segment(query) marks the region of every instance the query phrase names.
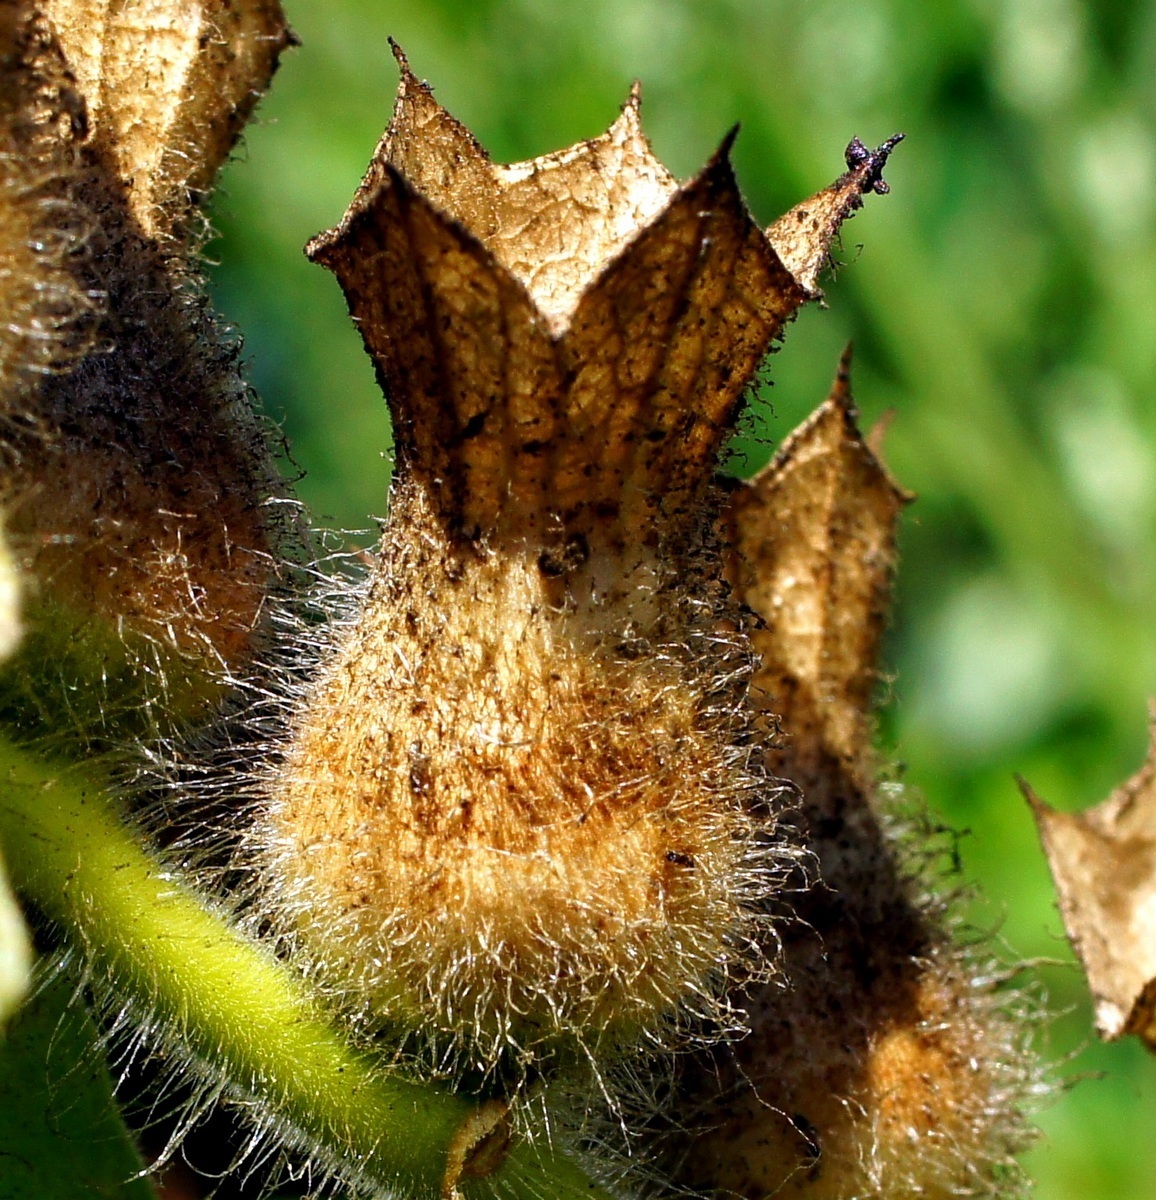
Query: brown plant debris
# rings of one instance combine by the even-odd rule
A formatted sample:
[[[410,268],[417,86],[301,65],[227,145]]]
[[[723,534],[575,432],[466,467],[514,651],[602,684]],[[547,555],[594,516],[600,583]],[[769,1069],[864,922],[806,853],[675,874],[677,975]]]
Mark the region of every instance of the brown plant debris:
[[[752,1200],[792,1196],[812,1200],[912,1200],[916,1197],[1005,1196],[1015,1192],[1013,1154],[1022,1139],[1020,1056],[989,987],[975,980],[977,965],[954,942],[940,902],[931,897],[876,780],[870,712],[895,560],[894,526],[910,495],[897,485],[856,429],[845,355],[831,396],[785,443],[768,469],[736,491],[723,517],[735,587],[764,623],[751,634],[762,661],[756,676],[755,700],[782,732],[766,752],[767,765],[799,787],[797,834],[813,869],[781,896],[782,978],[745,985],[735,1000],[749,1011],[749,1037],[687,1058],[680,1065],[672,1108],[681,1128],[658,1136],[663,1171],[694,1190]],[[928,837],[925,817],[915,833]]]
[[[191,234],[198,219],[196,207],[291,37],[276,3],[188,0],[139,5],[53,0],[39,9],[23,4],[19,21],[36,33],[39,61],[53,61],[62,81],[17,109],[17,128],[33,124],[49,158],[59,160],[70,211],[60,210],[58,242],[83,218],[82,234],[42,269],[23,263],[19,276],[39,300],[67,291],[100,308],[85,349],[27,387],[0,436],[0,497],[7,508],[13,547],[29,580],[36,634],[27,644],[32,656],[47,638],[54,654],[77,636],[109,637],[141,640],[195,662],[236,665],[246,657],[274,567],[278,524],[265,501],[281,491],[237,368],[237,347],[222,335],[199,292]],[[28,325],[45,319],[31,310]]]
[[[776,715],[785,733],[782,746],[770,752],[776,770],[801,786],[822,778],[832,762],[865,793],[874,778],[871,707],[878,682],[878,654],[890,607],[890,589],[895,557],[894,535],[898,514],[914,497],[898,485],[858,433],[850,390],[850,348],[845,351],[830,398],[785,441],[769,468],[734,493],[724,514],[726,542],[732,547],[730,571],[739,594],[765,621],[751,633],[761,663],[755,681],[762,703]]]
[[[1057,891],[1066,931],[1083,965],[1094,1000],[1096,1029],[1108,1041],[1131,1033],[1140,1036],[1149,1047],[1156,1050],[1156,712],[1154,708],[1151,743],[1146,762],[1138,772],[1100,804],[1075,814],[1050,809],[1023,780],[1020,785],[1033,813]]]
[[[258,824],[256,851],[269,884],[260,906],[306,972],[371,1024],[420,1028],[437,1067],[524,1074],[544,1045],[577,1041],[594,1054],[624,1031],[657,1030],[682,1008],[720,1013],[718,985],[749,957],[761,897],[783,869],[772,831],[775,787],[753,753],[747,695],[751,660],[742,618],[720,580],[715,469],[743,390],[771,342],[808,294],[746,211],[730,168],[728,138],[699,175],[680,186],[656,160],[640,128],[637,88],[605,135],[525,163],[496,165],[397,54],[402,75],[393,119],[341,224],[311,241],[306,252],[337,274],[388,397],[396,437],[396,478],[378,566],[356,617],[345,629],[294,717],[294,736]],[[836,227],[820,222],[798,232],[814,255],[824,254]]]

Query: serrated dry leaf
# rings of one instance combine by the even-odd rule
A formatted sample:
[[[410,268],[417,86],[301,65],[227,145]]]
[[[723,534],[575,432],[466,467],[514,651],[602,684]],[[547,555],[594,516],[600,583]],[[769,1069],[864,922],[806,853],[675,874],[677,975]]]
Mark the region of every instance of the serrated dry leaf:
[[[128,211],[146,236],[162,240],[180,228],[197,197],[208,189],[275,70],[279,55],[294,40],[278,0],[82,0],[43,0],[43,9],[57,33],[64,54],[86,99],[94,152],[108,156],[111,173],[124,184]]]
[[[1154,711],[1151,743],[1145,765],[1103,803],[1078,813],[1059,812],[1049,807],[1021,780],[1021,788],[1032,809],[1054,881],[1067,933],[1082,963],[1094,998],[1096,1028],[1102,1038],[1110,1040],[1129,1034],[1139,1035],[1151,1049],[1156,1049],[1156,715]]]

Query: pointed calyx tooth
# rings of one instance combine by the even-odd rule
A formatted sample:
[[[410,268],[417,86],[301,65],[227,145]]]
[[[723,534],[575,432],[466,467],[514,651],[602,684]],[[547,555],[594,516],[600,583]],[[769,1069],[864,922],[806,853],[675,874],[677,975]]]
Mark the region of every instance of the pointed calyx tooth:
[[[1156,1049],[1156,713],[1154,709],[1149,754],[1141,769],[1102,803],[1078,813],[1059,812],[1046,805],[1022,779],[1019,784],[1032,809],[1056,889],[1066,930],[1084,969],[1094,1000],[1097,1032],[1108,1040],[1135,1033],[1152,1049]]]
[[[583,290],[622,247],[665,206],[679,185],[654,155],[640,125],[641,90],[636,83],[617,121],[601,136],[529,161],[496,165],[470,131],[437,102],[429,85],[416,79],[397,43],[392,43],[401,74],[394,114],[345,218],[369,201],[388,164],[439,210],[467,228],[530,293],[536,307],[553,332],[560,332]]]
[[[655,528],[677,535],[693,522],[740,397],[768,346],[806,296],[745,209],[728,160],[730,137],[696,178],[680,187],[658,163],[639,127],[637,89],[605,135],[529,162],[493,165],[468,132],[442,109],[401,58],[402,76],[394,118],[342,223],[311,241],[307,253],[337,274],[386,387],[397,434],[399,470],[436,493],[435,506],[449,525],[470,536],[515,528],[531,542],[548,529],[563,540],[597,539],[612,547],[653,540]]]
[[[830,397],[784,444],[767,469],[735,491],[723,516],[731,552],[729,569],[740,597],[764,622],[751,634],[762,663],[755,680],[759,700],[776,714],[787,738],[775,766],[800,783],[832,761],[844,764],[864,785],[870,779],[871,742],[870,708],[877,677],[876,661],[889,610],[898,513],[914,498],[893,479],[858,431],[849,387],[850,348],[845,352]]]
[[[43,6],[87,103],[94,149],[111,160],[110,166],[126,185],[129,209],[145,234],[160,241],[178,232],[198,196],[207,191],[275,70],[280,53],[295,40],[278,0],[154,0],[147,4],[125,4],[116,0],[44,0]]]
[[[906,136],[899,132],[871,152],[856,136],[844,151],[848,170],[831,185],[789,211],[767,229],[767,235],[783,262],[810,296],[818,296],[817,284],[820,275],[829,262],[830,247],[842,224],[862,206],[862,198],[865,193],[886,194],[890,189],[881,175],[892,150]]]

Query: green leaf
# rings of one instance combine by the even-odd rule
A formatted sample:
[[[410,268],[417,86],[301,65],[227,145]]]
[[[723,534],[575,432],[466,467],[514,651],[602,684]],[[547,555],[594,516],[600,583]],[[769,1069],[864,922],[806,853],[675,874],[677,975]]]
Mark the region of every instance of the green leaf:
[[[106,1062],[90,1017],[82,1004],[73,997],[69,980],[60,976],[25,1005],[13,1021],[0,1048],[0,1195],[6,1200],[84,1200],[95,1196],[107,1200],[151,1200],[156,1195],[147,1181],[136,1177],[143,1165],[116,1108]]]

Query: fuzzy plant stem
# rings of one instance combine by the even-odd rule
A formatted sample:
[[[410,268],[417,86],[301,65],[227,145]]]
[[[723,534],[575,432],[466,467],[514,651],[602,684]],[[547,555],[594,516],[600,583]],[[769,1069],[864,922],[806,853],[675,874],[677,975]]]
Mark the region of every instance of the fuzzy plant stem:
[[[344,1178],[414,1196],[447,1195],[446,1160],[476,1106],[467,1098],[395,1077],[349,1045],[308,998],[292,973],[247,939],[147,852],[120,818],[107,789],[94,772],[51,764],[0,740],[0,839],[18,889],[85,950],[95,977],[109,979],[122,996],[181,1041],[194,1059],[227,1078],[246,1097],[257,1100],[272,1120]],[[533,1145],[518,1141],[494,1175],[459,1182],[463,1196],[609,1200],[609,1196],[560,1153],[550,1151],[542,1138]]]

